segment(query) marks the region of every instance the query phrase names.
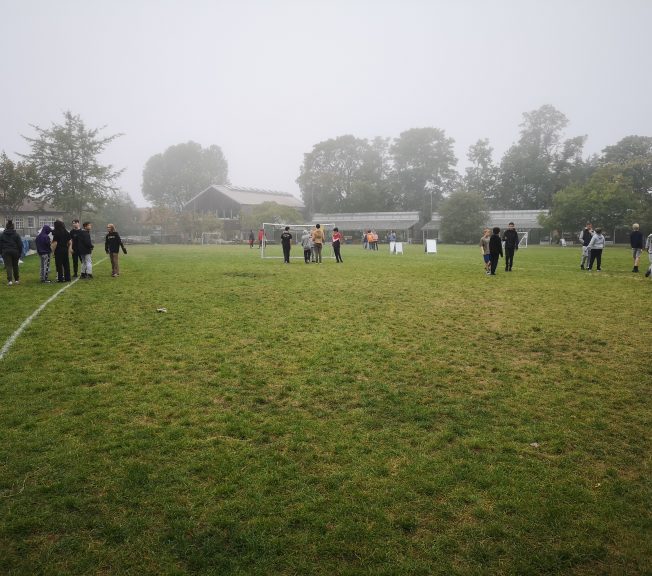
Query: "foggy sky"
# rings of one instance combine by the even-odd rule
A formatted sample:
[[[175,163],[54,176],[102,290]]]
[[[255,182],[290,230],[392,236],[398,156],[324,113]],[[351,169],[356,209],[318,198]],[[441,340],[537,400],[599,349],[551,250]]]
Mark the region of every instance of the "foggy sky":
[[[296,180],[303,157],[317,142],[341,135],[397,137],[405,129],[427,126],[439,127],[456,140],[455,151],[463,168],[468,146],[480,138],[490,138],[495,162],[517,137],[522,113],[552,103],[570,119],[567,136],[588,134],[586,152],[594,153],[630,134],[652,136],[652,76],[650,72],[652,0],[393,0],[0,0],[2,72],[0,99],[0,148],[12,157],[29,149],[20,134],[34,136],[30,123],[43,127],[62,122],[66,109],[80,115],[88,127],[109,126],[102,134],[125,133],[110,145],[102,160],[127,169],[119,183],[138,205],[146,205],[140,191],[143,166],[149,157],[186,140],[221,146],[229,164],[229,176],[232,184],[280,190],[300,195]]]

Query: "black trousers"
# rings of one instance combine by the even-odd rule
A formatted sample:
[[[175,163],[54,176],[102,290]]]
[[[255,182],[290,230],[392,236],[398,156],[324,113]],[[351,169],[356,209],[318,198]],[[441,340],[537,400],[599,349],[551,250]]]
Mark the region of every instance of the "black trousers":
[[[20,256],[19,252],[16,250],[5,250],[2,254],[5,266],[7,277],[8,282],[19,280],[19,264],[18,264]]]
[[[515,249],[514,247],[509,247],[505,246],[505,264],[506,270],[511,270],[512,268]]]
[[[596,262],[597,266],[597,270],[601,270],[601,258],[603,249],[591,249],[589,264],[588,269],[592,269],[594,261]]]
[[[499,259],[499,254],[491,254],[491,275],[495,275]]]
[[[291,246],[289,245],[285,245],[285,244],[281,247],[283,248],[284,262],[289,263],[290,261],[290,252]]]
[[[309,248],[305,249],[304,247],[304,260],[306,263],[310,263],[312,250]]]
[[[340,254],[340,244],[339,242],[335,242],[334,244],[333,242],[333,250],[336,257],[336,262],[343,262],[343,261]]]
[[[72,256],[73,268],[73,272],[74,276],[78,276],[78,268],[80,261],[81,263],[82,258],[80,255],[73,251]]]
[[[68,282],[71,280],[70,269],[70,260],[68,255],[67,247],[65,251],[55,250],[54,254],[55,258],[55,265],[57,273],[57,280],[61,282],[65,281]]]

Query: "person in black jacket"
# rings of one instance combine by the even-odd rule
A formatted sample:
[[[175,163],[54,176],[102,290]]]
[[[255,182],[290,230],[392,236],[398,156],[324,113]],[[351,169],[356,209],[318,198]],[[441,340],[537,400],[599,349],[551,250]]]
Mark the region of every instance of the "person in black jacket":
[[[632,231],[630,235],[630,244],[632,249],[633,263],[633,268],[632,272],[639,273],[639,267],[638,269],[641,254],[644,247],[644,239],[642,234],[639,229],[639,224],[636,223],[632,225]]]
[[[69,232],[71,238],[73,270],[73,277],[78,277],[78,267],[79,263],[82,259],[80,254],[78,250],[78,241],[79,237],[82,232],[80,228],[80,221],[77,219],[72,219],[72,226]]]
[[[92,251],[94,247],[92,241],[90,233],[92,228],[92,222],[84,222],[83,227],[78,236],[77,243],[77,253],[82,262],[81,269],[81,279],[93,279],[92,270]]]
[[[70,235],[66,228],[62,220],[56,220],[54,223],[52,246],[55,258],[55,263],[57,274],[57,282],[71,282],[69,254],[71,250],[72,243]]]
[[[502,244],[500,236],[500,227],[494,227],[493,232],[490,238],[489,245],[490,254],[491,258],[491,262],[490,275],[496,275],[496,271],[498,263],[499,257],[503,257],[503,253]]]
[[[504,232],[503,237],[505,244],[505,271],[511,271],[512,269],[514,254],[518,247],[519,240],[517,231],[515,230],[515,226],[513,222],[508,223],[508,229]]]
[[[284,263],[290,263],[290,258],[291,244],[293,236],[290,232],[290,227],[286,226],[283,233],[280,235],[281,240],[284,258]]]
[[[579,238],[582,244],[581,270],[584,270],[589,261],[590,257],[590,252],[588,247],[592,237],[594,233],[592,227],[592,223],[587,223]]]
[[[112,277],[116,277],[120,275],[119,264],[119,252],[122,248],[123,253],[127,255],[127,251],[123,244],[121,239],[113,224],[107,224],[107,233],[105,237],[105,251],[110,257],[112,268]]]
[[[7,277],[8,285],[19,284],[19,259],[22,253],[23,247],[22,240],[16,231],[12,220],[8,220],[4,230],[0,236],[0,252],[4,261]]]

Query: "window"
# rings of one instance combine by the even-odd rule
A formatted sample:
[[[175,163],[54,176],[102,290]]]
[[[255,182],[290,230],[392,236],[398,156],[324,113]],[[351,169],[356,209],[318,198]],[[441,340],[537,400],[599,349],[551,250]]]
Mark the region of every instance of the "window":
[[[54,218],[51,216],[40,216],[39,219],[39,228],[41,228],[46,224],[50,226],[51,227],[53,227],[54,222]]]
[[[14,225],[16,229],[23,229],[24,225],[24,218],[22,217],[16,217],[14,220]]]
[[[27,219],[27,227],[30,228],[34,228],[35,226],[35,217],[31,216],[28,216]]]

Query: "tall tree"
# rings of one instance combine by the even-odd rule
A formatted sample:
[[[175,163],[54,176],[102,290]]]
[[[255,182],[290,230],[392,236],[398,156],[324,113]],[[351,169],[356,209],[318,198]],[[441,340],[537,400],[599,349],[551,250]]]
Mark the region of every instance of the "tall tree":
[[[228,183],[228,165],[220,147],[215,144],[203,150],[201,145],[195,142],[191,141],[169,147],[161,154],[154,155],[147,161],[143,173],[142,192],[144,197],[158,207],[165,207],[179,212],[188,200],[212,184],[223,184]]]
[[[261,227],[263,223],[270,223],[274,222],[286,224],[301,223],[304,219],[299,212],[295,208],[282,205],[275,202],[264,202],[252,208],[252,210],[246,213],[241,215],[241,224],[243,229],[250,229],[255,230]]]
[[[99,136],[101,129],[88,129],[80,117],[69,112],[64,112],[64,124],[54,124],[48,129],[32,126],[37,132],[37,138],[25,137],[31,148],[31,153],[22,156],[35,166],[39,183],[39,195],[41,199],[81,219],[84,211],[101,209],[106,200],[118,191],[116,180],[124,170],[114,170],[113,165],[104,165],[99,162],[99,157],[108,145],[121,134],[104,137]]]
[[[432,127],[412,129],[402,132],[392,145],[391,150],[394,162],[397,196],[396,201],[397,207],[406,210],[418,210],[429,217],[432,209],[436,209],[444,195],[453,191],[456,184],[457,176],[455,169],[457,162],[453,149],[454,140],[446,136],[444,130]]]
[[[29,163],[12,161],[3,150],[0,156],[0,213],[7,219],[13,218],[25,200],[29,198],[30,194],[34,194],[37,190],[37,176],[35,167]]]
[[[439,210],[441,217],[441,240],[451,243],[455,242],[472,243],[479,240],[483,226],[487,220],[486,205],[485,200],[479,192],[459,189],[441,202]]]
[[[464,183],[466,190],[481,195],[489,206],[497,208],[496,203],[497,186],[498,182],[498,169],[492,160],[493,149],[489,144],[489,139],[479,139],[476,143],[470,146],[467,157],[471,165],[466,168]]]

